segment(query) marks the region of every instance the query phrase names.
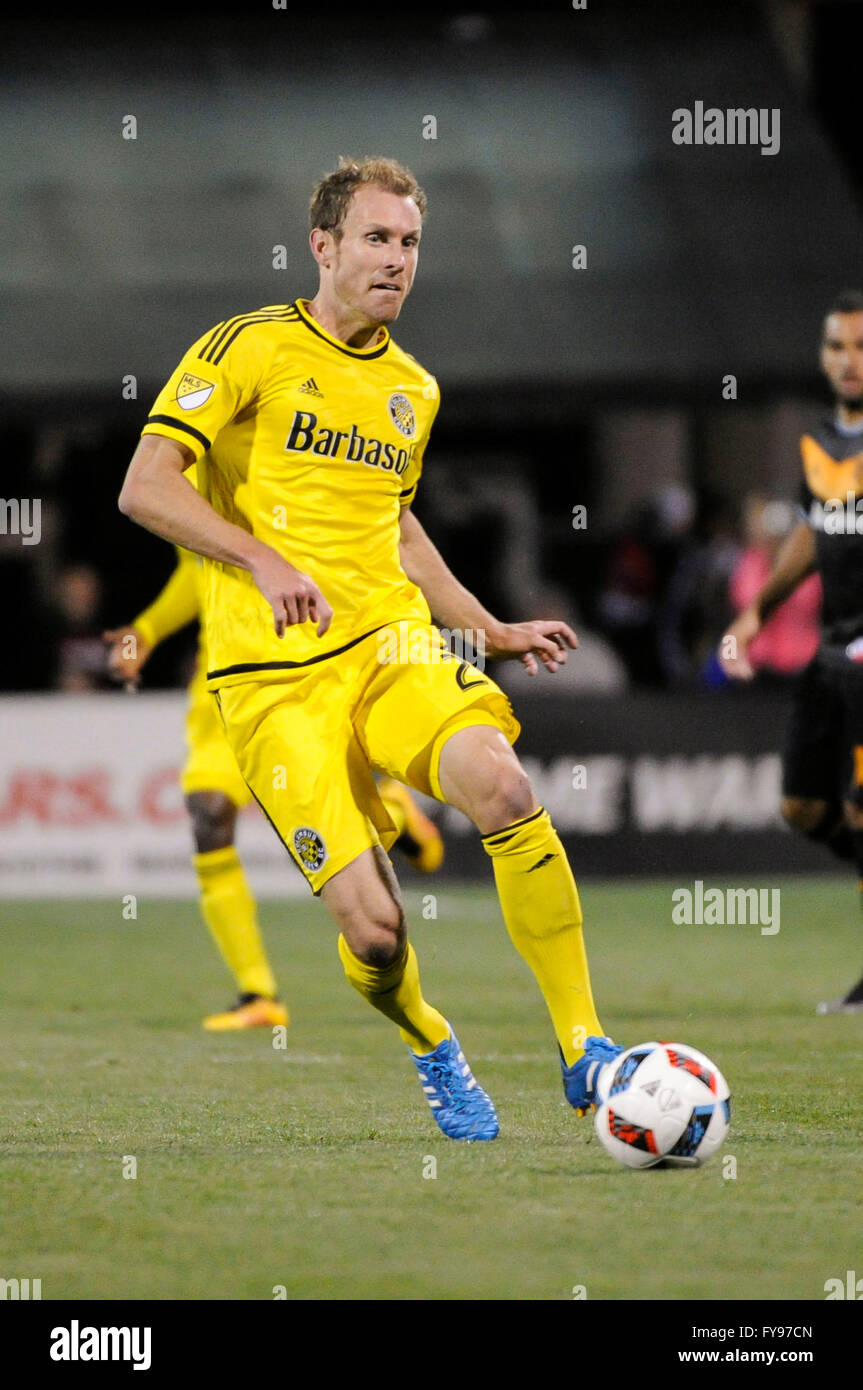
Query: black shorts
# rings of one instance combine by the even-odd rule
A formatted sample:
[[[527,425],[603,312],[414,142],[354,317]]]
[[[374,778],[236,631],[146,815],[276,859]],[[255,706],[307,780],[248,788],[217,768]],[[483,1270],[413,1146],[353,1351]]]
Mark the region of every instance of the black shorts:
[[[782,759],[782,788],[784,796],[830,801],[851,799],[863,808],[863,663],[849,659],[841,647],[821,648],[807,668],[795,680],[790,720],[785,735]]]

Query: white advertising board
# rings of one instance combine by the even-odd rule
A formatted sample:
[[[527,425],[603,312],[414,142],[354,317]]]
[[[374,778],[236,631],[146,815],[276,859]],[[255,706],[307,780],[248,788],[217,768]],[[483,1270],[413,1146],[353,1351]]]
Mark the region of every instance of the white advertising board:
[[[0,898],[21,897],[147,895],[162,897],[195,897],[198,887],[191,863],[192,845],[190,826],[178,780],[185,753],[184,730],[185,696],[181,693],[9,696],[0,698]],[[253,802],[240,816],[237,841],[252,889],[263,898],[307,895],[308,889],[268,822]]]

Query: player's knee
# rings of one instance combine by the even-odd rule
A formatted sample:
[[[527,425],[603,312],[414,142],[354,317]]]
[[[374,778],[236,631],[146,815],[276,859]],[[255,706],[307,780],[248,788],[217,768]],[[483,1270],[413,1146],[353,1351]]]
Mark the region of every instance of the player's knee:
[[[535,808],[536,803],[530,781],[518,762],[514,759],[501,768],[493,786],[488,790],[482,810],[483,824],[490,825],[494,828],[507,826],[530,815]]]
[[[781,813],[787,824],[800,833],[811,834],[819,829],[828,810],[827,801],[796,797],[783,797],[781,804]]]
[[[395,963],[404,952],[404,943],[391,936],[386,938],[377,938],[369,942],[357,953],[364,964],[380,970],[386,969]]]
[[[360,891],[349,901],[327,902],[328,908],[332,911],[350,950],[360,961],[374,968],[383,969],[392,964],[403,953],[407,938],[407,925],[401,902],[389,892],[381,893],[376,885],[375,891],[369,894]]]
[[[363,963],[377,969],[385,969],[394,963],[403,954],[407,940],[406,923],[400,909],[393,903],[391,912],[385,910],[376,914],[354,930],[350,944],[353,952]]]
[[[233,844],[237,810],[235,805],[225,794],[214,792],[192,793],[186,797],[186,805],[191,818],[195,845],[197,853],[206,853],[228,847]]]

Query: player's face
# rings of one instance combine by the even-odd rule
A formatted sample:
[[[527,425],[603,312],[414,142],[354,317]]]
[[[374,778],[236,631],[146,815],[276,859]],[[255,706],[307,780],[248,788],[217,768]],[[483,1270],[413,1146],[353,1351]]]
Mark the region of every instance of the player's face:
[[[829,314],[825,321],[821,353],[822,367],[838,400],[851,408],[863,408],[863,312]]]
[[[413,198],[397,195],[375,187],[362,187],[354,194],[342,227],[342,235],[333,252],[331,289],[344,308],[364,317],[369,324],[388,324],[396,319],[412,286],[416,270],[422,217]]]

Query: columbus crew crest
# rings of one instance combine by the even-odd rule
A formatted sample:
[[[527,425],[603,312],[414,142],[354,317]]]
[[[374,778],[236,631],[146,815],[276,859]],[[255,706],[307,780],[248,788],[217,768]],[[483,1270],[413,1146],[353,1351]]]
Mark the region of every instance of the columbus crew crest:
[[[215,384],[207,381],[187,372],[182,378],[177,389],[176,400],[181,409],[185,411],[195,410],[207,402],[215,389]]]
[[[294,832],[293,842],[296,853],[304,869],[309,873],[316,873],[326,861],[328,854],[324,841],[318,832],[308,827],[301,827]]]
[[[390,396],[388,403],[388,409],[390,418],[402,435],[409,439],[414,436],[416,424],[413,408],[408,398],[404,394],[397,393]]]

